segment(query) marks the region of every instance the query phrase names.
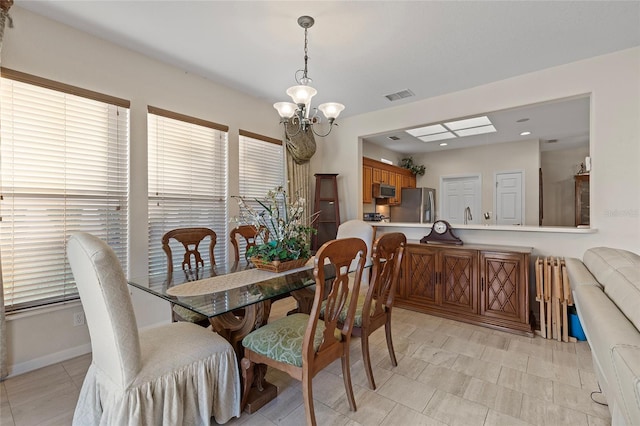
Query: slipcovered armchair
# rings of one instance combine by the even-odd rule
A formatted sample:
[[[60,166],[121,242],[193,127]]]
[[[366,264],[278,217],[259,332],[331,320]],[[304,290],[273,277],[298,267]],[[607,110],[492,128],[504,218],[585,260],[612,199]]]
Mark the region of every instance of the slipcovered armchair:
[[[73,420],[73,425],[210,425],[212,415],[219,424],[240,415],[240,392],[239,373],[235,353],[229,343],[220,336],[193,323],[178,322],[138,332],[125,275],[113,250],[98,238],[86,233],[73,233],[67,243],[67,254],[85,312],[91,339],[92,361],[81,389]]]

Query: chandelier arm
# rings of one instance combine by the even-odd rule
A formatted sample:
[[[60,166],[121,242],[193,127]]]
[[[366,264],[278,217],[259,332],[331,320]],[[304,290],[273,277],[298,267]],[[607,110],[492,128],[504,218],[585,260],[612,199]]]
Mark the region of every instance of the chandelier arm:
[[[331,121],[329,129],[326,133],[322,134],[315,131],[314,126],[310,126],[312,131],[316,136],[320,137],[324,137],[328,136],[330,132],[331,132],[334,125],[333,121],[332,123]],[[336,125],[337,127],[337,124]]]

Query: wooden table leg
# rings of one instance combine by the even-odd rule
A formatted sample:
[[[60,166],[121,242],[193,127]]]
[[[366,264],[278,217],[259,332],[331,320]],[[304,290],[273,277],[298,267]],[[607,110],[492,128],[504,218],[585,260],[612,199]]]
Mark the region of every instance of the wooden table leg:
[[[271,308],[271,301],[265,301],[245,307],[243,316],[237,316],[230,312],[214,317],[210,318],[210,322],[212,326],[213,330],[229,341],[236,353],[238,363],[240,363],[244,355],[244,348],[242,345],[242,339],[251,332],[267,323]],[[245,409],[248,413],[252,413],[259,409],[277,396],[277,387],[265,380],[266,370],[267,365],[256,365],[255,368],[253,383]]]

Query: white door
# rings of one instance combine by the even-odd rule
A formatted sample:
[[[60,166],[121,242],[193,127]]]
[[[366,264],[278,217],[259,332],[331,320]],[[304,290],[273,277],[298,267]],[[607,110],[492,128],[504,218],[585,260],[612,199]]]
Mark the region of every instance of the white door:
[[[480,219],[481,211],[481,184],[480,175],[467,175],[469,176],[441,177],[441,185],[440,209],[441,213],[439,218],[447,221],[452,224],[465,224],[465,209],[469,208],[470,213],[467,217],[467,223],[481,223]]]
[[[496,224],[501,225],[523,225],[524,221],[523,212],[524,212],[523,203],[524,198],[523,195],[524,190],[522,185],[524,180],[523,177],[523,171],[517,171],[513,172],[497,172],[495,176],[495,212]]]

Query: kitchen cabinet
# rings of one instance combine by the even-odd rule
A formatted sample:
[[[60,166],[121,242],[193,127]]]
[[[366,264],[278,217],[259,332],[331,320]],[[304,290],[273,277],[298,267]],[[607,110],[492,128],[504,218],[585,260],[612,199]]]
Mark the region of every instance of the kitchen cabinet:
[[[383,183],[382,180],[382,169],[378,168],[372,167],[372,183]]]
[[[396,306],[429,314],[511,332],[533,336],[532,327],[529,320],[529,265],[531,248],[505,246],[477,245],[452,246],[444,244],[408,244],[403,261],[401,280],[398,287],[395,302]]]
[[[378,203],[392,206],[401,204],[401,189],[404,187],[416,188],[416,177],[409,170],[365,157],[363,157],[362,172],[363,170],[363,203],[371,203],[375,200],[371,196],[372,189],[371,186],[375,183],[382,183],[394,186],[396,189],[396,197],[382,201],[378,199]]]
[[[402,175],[402,182],[401,187],[406,188],[415,188],[416,186],[416,179],[415,175],[408,176],[406,175]]]
[[[372,203],[372,194],[373,172],[373,168],[370,166],[363,166],[363,203]]]

